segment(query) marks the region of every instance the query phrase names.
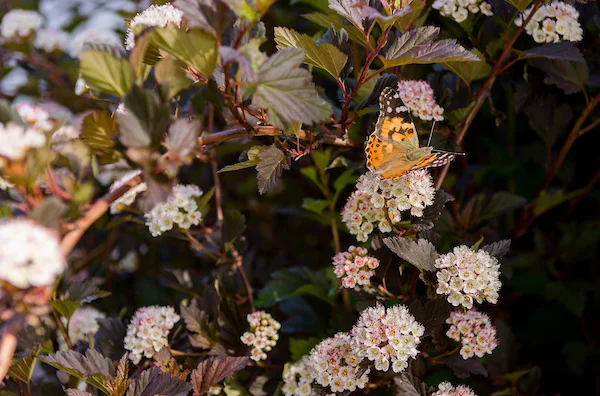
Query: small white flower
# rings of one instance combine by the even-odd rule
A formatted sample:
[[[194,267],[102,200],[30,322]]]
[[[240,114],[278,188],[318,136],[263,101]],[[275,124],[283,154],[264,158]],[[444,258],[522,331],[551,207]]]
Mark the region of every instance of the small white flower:
[[[133,188],[113,202],[110,206],[110,213],[113,214],[119,213],[123,208],[131,205],[136,200],[137,195],[147,190],[147,186],[144,181]],[[132,170],[113,183],[110,187],[110,191],[113,191],[127,183],[135,177],[141,174],[141,170]]]
[[[28,37],[42,26],[43,22],[43,18],[38,12],[34,11],[18,9],[14,9],[5,14],[0,24],[0,33],[3,38],[7,40],[14,40]]]
[[[277,333],[281,326],[280,323],[273,319],[272,316],[264,311],[257,311],[248,315],[247,319],[250,326],[250,331],[244,333],[241,338],[241,341],[245,344],[254,347],[251,351],[251,359],[256,361],[263,360],[267,358],[266,352],[269,352],[276,344],[279,337]]]
[[[3,141],[0,145],[0,155],[9,159],[16,160],[22,160],[30,149],[42,147],[46,144],[46,137],[43,133],[31,128],[27,129],[20,125],[13,123],[4,124],[0,123],[0,141]]]
[[[455,387],[449,382],[446,381],[439,384],[438,387],[438,391],[434,392],[431,396],[477,396],[472,389],[467,386],[462,385]]]
[[[576,8],[561,1],[553,1],[552,3],[542,5],[536,12],[530,20],[525,29],[528,34],[532,36],[537,43],[554,43],[566,40],[576,42],[582,40],[583,30],[578,20],[579,14]],[[533,6],[531,6],[521,15],[515,19],[515,25],[521,26],[523,21],[527,19],[533,10]]]
[[[489,3],[481,0],[435,0],[432,6],[435,9],[439,10],[441,15],[445,17],[451,17],[457,22],[463,22],[468,18],[470,14],[476,14],[481,11],[482,14],[486,16],[492,16],[493,12]]]
[[[133,49],[137,35],[141,34],[144,30],[150,27],[166,27],[169,23],[181,28],[183,17],[183,12],[169,3],[162,5],[152,5],[141,13],[137,14],[130,22],[125,42],[127,51]]]
[[[195,200],[202,196],[203,192],[195,185],[176,185],[173,190],[167,201],[159,204],[145,214],[146,222],[152,236],[156,237],[176,226],[181,229],[188,229],[193,225],[198,225],[202,220],[202,216]]]
[[[358,321],[352,330],[352,336],[353,352],[358,356],[375,362],[375,370],[386,371],[391,367],[393,371],[397,373],[403,371],[408,365],[408,359],[415,358],[418,353],[417,347],[420,342],[420,338],[424,333],[424,327],[416,321],[405,306],[399,305],[387,309],[379,304],[377,306],[368,308],[362,311]]]
[[[438,105],[435,99],[433,89],[427,81],[421,80],[400,80],[398,86],[398,91],[402,100],[408,109],[414,116],[426,121],[434,119],[437,121],[443,121],[444,117],[443,116],[444,109]],[[460,7],[461,12],[466,10]]]
[[[63,31],[55,29],[48,28],[46,29],[42,29],[37,32],[36,38],[34,42],[34,46],[38,49],[42,50],[46,52],[51,53],[55,51],[62,51],[66,48],[70,38],[69,34]]]
[[[0,222],[0,278],[16,287],[23,289],[33,286],[47,286],[52,285],[57,277],[66,270],[66,262],[60,249],[58,236],[53,232],[31,221],[18,219],[13,219]]]
[[[172,307],[153,306],[149,306],[138,309],[129,323],[124,341],[124,345],[126,350],[130,351],[129,357],[134,364],[139,363],[142,357],[151,358],[157,352],[164,347],[168,345],[168,336],[169,332],[180,318]]]
[[[105,314],[90,306],[85,306],[77,309],[71,318],[69,322],[68,332],[71,342],[75,344],[81,341],[89,341],[96,333],[99,330],[98,319],[105,318]],[[61,333],[58,331],[58,340],[60,345],[60,349],[66,350],[67,346]],[[67,320],[62,317],[63,324],[67,326]]]

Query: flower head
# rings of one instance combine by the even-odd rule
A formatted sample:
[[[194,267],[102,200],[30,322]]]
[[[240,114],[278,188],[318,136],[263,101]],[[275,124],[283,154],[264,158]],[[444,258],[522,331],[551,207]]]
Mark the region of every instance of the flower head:
[[[176,185],[173,190],[167,201],[157,205],[145,215],[147,225],[153,237],[156,237],[176,226],[182,229],[188,229],[193,225],[198,225],[202,219],[196,199],[202,196],[203,192],[195,185]]]
[[[483,250],[474,251],[463,245],[454,248],[453,252],[441,255],[436,260],[435,265],[438,270],[436,274],[438,282],[436,293],[448,296],[448,301],[455,306],[461,305],[467,308],[471,308],[474,300],[481,303],[485,300],[491,303],[496,304],[498,297],[498,292],[501,286],[498,260]]]
[[[251,358],[256,361],[263,360],[267,358],[266,352],[269,352],[276,344],[279,338],[278,331],[281,327],[280,323],[274,320],[270,314],[263,311],[258,311],[248,315],[247,319],[250,326],[250,330],[244,333],[241,338],[241,341],[245,344],[253,347],[251,353]]]
[[[127,50],[131,50],[135,45],[135,38],[145,29],[151,27],[161,27],[163,28],[170,24],[180,27],[183,19],[183,12],[169,3],[162,5],[152,5],[142,12],[137,14],[131,21],[128,27],[125,45]]]
[[[90,306],[85,306],[77,309],[69,321],[69,337],[72,343],[75,344],[81,341],[89,341],[96,333],[99,330],[98,319],[105,318],[105,314]],[[67,349],[67,346],[60,332],[58,339],[61,349]],[[67,320],[62,317],[63,324],[67,325]]]
[[[402,219],[403,213],[409,211],[412,216],[422,217],[424,208],[433,204],[435,193],[432,179],[427,170],[422,169],[410,172],[402,177],[386,180],[380,180],[373,172],[368,172],[361,176],[356,185],[356,190],[351,194],[342,210],[342,220],[348,228],[351,234],[355,235],[357,240],[363,242],[367,241],[370,234],[377,228],[383,233],[391,232],[393,224],[399,223]]]
[[[558,42],[566,40],[575,42],[583,40],[583,30],[578,20],[579,14],[576,8],[569,4],[559,1],[554,1],[550,4],[542,5],[535,13],[526,26],[525,31],[532,36],[537,43],[545,43]],[[515,25],[520,26],[530,15],[533,10],[533,5],[515,19]]]
[[[43,107],[28,103],[19,103],[15,105],[15,109],[21,119],[31,127],[41,132],[47,132],[53,129],[53,123],[48,112]]]
[[[449,17],[460,23],[465,21],[469,16],[469,14],[475,14],[480,13],[487,16],[492,16],[493,14],[490,3],[480,0],[435,0],[432,6],[434,9],[439,10],[441,15],[445,17]]]
[[[367,287],[371,285],[370,278],[375,274],[375,270],[379,265],[379,260],[373,257],[367,255],[368,251],[360,247],[350,246],[347,252],[340,252],[333,257],[334,272],[338,278],[342,278],[342,286],[346,288],[354,288]]]
[[[318,384],[325,387],[330,387],[332,392],[342,392],[348,390],[352,392],[357,388],[362,389],[367,385],[369,372],[368,368],[363,374],[359,366],[360,362],[364,359],[353,351],[352,342],[352,337],[347,333],[338,333],[333,337],[327,338],[317,345],[311,352],[309,356],[309,369]]]
[[[458,385],[460,386],[455,387],[449,382],[445,381],[438,385],[438,391],[434,392],[431,396],[477,396],[472,389],[467,386],[463,385]]]
[[[304,356],[298,361],[293,363],[289,363],[285,365],[283,373],[283,382],[282,393],[286,396],[310,396],[312,389],[312,384],[315,378],[310,367],[310,361],[308,356]]]
[[[38,12],[34,11],[18,9],[14,9],[5,14],[0,24],[0,35],[6,40],[17,40],[28,37],[42,26],[43,22],[43,18]]]
[[[131,189],[126,193],[113,202],[110,206],[110,213],[113,214],[119,213],[123,208],[131,205],[136,200],[137,195],[147,190],[147,186],[146,183],[142,182]],[[141,170],[132,170],[113,183],[110,187],[110,191],[113,191],[127,183],[135,177],[141,174]]]
[[[172,307],[154,306],[147,306],[137,310],[127,328],[127,332],[124,341],[124,346],[126,350],[130,351],[129,357],[134,364],[138,364],[142,357],[150,358],[157,352],[164,347],[168,345],[168,338],[169,332],[180,318]]]
[[[38,31],[34,44],[35,47],[46,52],[51,53],[55,51],[60,51],[64,50],[67,46],[69,39],[69,34],[63,31],[56,29],[46,28]]]
[[[443,121],[444,117],[443,118],[444,109],[438,105],[435,99],[433,89],[427,81],[421,80],[401,80],[398,84],[398,91],[403,102],[412,115],[426,121],[434,120],[439,121]]]
[[[482,357],[486,354],[491,354],[497,345],[496,330],[492,324],[488,316],[472,308],[472,309],[464,313],[459,311],[453,311],[445,322],[452,325],[446,334],[450,338],[461,343],[462,347],[460,351],[461,356],[466,360],[474,356]]]
[[[0,221],[0,278],[18,288],[25,289],[32,286],[48,286],[53,284],[57,276],[63,273],[66,268],[66,262],[60,250],[58,236],[50,230],[31,221],[18,219]]]
[[[26,128],[20,125],[13,123],[4,124],[0,123],[0,140],[2,143],[0,146],[0,156],[13,160],[19,160],[23,159],[28,151],[33,148],[38,148],[44,146],[46,143],[46,137],[43,133],[31,128]]]
[[[417,347],[420,342],[420,338],[424,333],[424,327],[416,321],[405,306],[399,305],[387,309],[379,304],[377,306],[368,308],[362,311],[358,321],[352,330],[352,337],[354,353],[375,363],[375,370],[386,371],[391,367],[394,372],[398,373],[403,371],[408,365],[408,360],[415,357],[418,353]]]

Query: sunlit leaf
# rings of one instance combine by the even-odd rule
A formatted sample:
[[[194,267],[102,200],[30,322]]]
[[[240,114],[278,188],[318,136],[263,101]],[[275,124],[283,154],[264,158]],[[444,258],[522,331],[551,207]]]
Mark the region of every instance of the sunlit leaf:
[[[304,49],[305,55],[305,63],[311,65],[324,69],[331,74],[334,78],[338,78],[347,61],[348,57],[332,44],[326,43],[317,44],[312,38],[307,35],[299,33],[291,29],[280,27],[275,27],[275,39],[278,49],[290,48],[291,47]]]
[[[269,120],[277,127],[286,131],[291,121],[298,121],[307,124],[314,124],[328,119],[332,111],[331,106],[317,94],[309,72],[299,67],[304,61],[304,51],[295,47],[278,51],[263,63],[258,72],[259,80],[252,99],[252,103],[257,106],[268,110]]]
[[[435,41],[440,32],[441,28],[430,26],[415,29],[405,33],[396,40],[381,59],[386,67],[390,67],[411,64],[419,64],[440,63],[454,61],[462,62],[469,61],[479,61],[480,59],[473,53],[467,50],[454,39],[446,39]]]
[[[173,97],[182,91],[190,87],[192,80],[187,75],[184,62],[168,57],[163,57],[155,66],[155,71],[154,75],[158,83],[167,83],[169,90],[169,97]]]
[[[507,1],[518,9],[521,13],[525,11],[529,5],[533,0],[507,0]]]
[[[109,394],[105,387],[107,379],[114,376],[114,367],[111,360],[103,356],[99,353],[89,348],[84,355],[75,351],[61,351],[51,355],[40,357],[40,360],[85,382],[106,394]]]
[[[491,66],[486,61],[484,57],[476,48],[470,51],[478,57],[479,57],[480,61],[466,62],[445,62],[442,64],[459,76],[464,81],[469,84],[473,81],[487,77],[491,71]]]
[[[364,32],[364,24],[366,16],[361,7],[356,7],[359,1],[355,0],[329,0],[329,8],[336,12],[354,25],[354,26]]]
[[[428,241],[424,239],[419,239],[415,241],[406,238],[398,237],[388,237],[383,240],[384,244],[393,252],[401,258],[417,267],[422,271],[435,271],[435,267],[434,263],[438,256],[435,247]]]
[[[303,15],[305,18],[323,27],[328,28],[332,26],[337,30],[344,29],[348,34],[349,39],[363,46],[366,44],[366,40],[363,31],[352,25],[345,24],[344,20],[341,16],[333,14],[325,14],[316,12],[314,13]]]
[[[104,150],[113,147],[115,143],[114,138],[118,132],[118,126],[116,121],[112,116],[110,112],[106,110],[97,110],[86,115],[83,119],[82,127],[80,137],[92,150]]]
[[[80,72],[87,85],[94,89],[107,94],[123,97],[131,88],[135,80],[135,73],[130,64],[125,54],[119,47],[102,44],[96,44],[92,45],[88,44],[84,50],[80,55]]]
[[[232,375],[237,371],[245,367],[249,361],[249,357],[239,357],[218,356],[214,357],[211,357],[201,362],[191,375],[191,379],[193,386],[195,392],[200,395],[206,394],[213,385]]]
[[[127,391],[126,396],[153,396],[157,395],[164,396],[186,396],[192,388],[192,385],[183,381],[177,377],[171,376],[170,374],[161,372],[160,367],[153,367],[144,371],[132,382]]]

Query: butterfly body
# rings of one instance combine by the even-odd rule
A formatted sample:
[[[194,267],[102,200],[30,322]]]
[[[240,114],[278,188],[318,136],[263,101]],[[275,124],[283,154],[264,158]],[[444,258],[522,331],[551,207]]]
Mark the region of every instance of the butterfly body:
[[[453,160],[455,156],[451,153],[443,152],[433,152],[432,146],[420,147],[416,128],[410,117],[408,110],[403,104],[397,91],[388,87],[382,93],[380,97],[380,113],[375,130],[368,139],[365,151],[367,158],[367,168],[380,178],[387,179],[403,176],[409,171],[422,168],[441,166]]]

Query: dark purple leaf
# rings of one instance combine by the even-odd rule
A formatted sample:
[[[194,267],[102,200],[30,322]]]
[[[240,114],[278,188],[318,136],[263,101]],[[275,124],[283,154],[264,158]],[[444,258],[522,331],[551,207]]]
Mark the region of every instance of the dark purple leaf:
[[[211,357],[201,362],[191,375],[191,379],[193,386],[195,392],[201,395],[207,393],[211,387],[226,378],[232,375],[237,371],[245,367],[249,361],[249,357],[239,357],[217,356],[215,357]]]

